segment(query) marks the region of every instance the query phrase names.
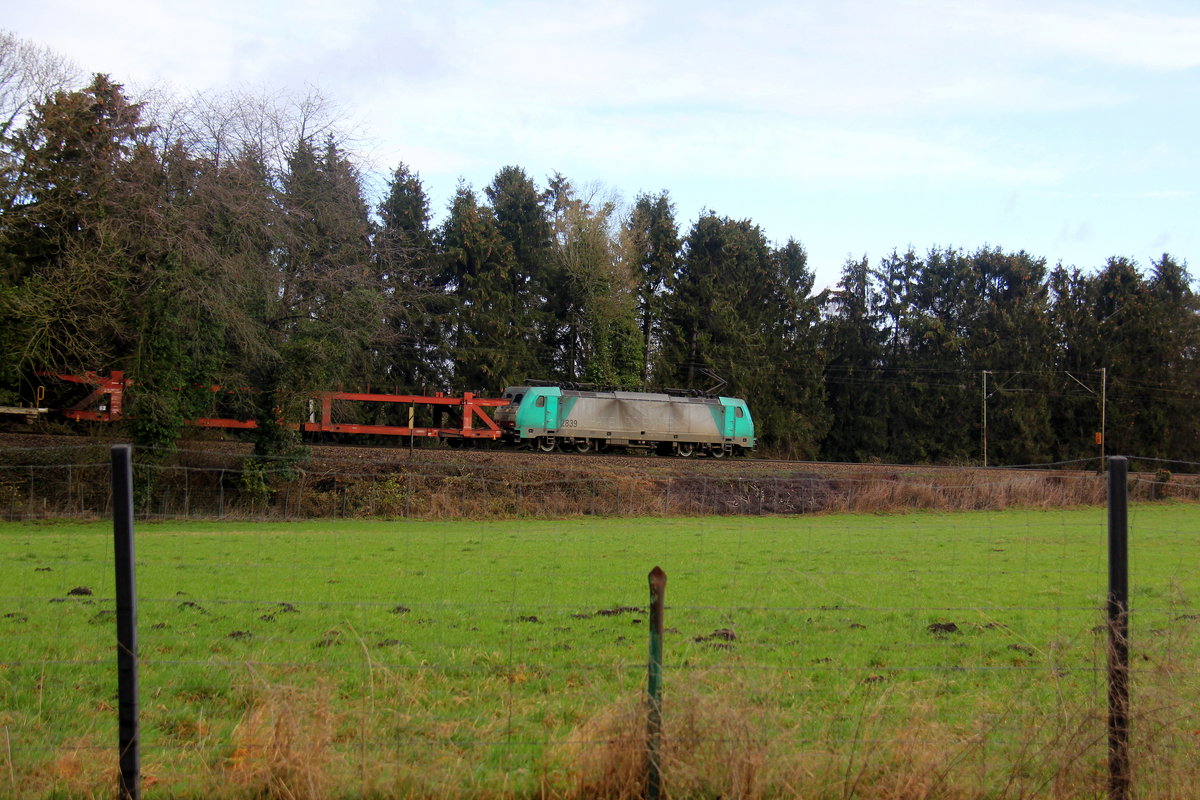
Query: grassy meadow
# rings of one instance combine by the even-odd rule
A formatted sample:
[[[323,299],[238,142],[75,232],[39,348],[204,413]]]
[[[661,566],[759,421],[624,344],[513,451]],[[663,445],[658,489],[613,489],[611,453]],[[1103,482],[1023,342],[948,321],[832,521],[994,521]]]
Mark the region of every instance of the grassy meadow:
[[[641,790],[648,570],[657,565],[667,571],[665,660],[666,786],[670,797],[1101,797],[1106,790],[1103,604],[1107,583],[1104,509],[782,517],[464,521],[164,522],[137,525],[144,797],[633,797]],[[111,526],[105,523],[0,523],[0,637],[1,797],[111,797],[116,765],[115,639]],[[1194,785],[1200,724],[1196,626],[1200,578],[1200,505],[1135,504],[1131,517],[1135,740],[1139,797],[1186,797]]]

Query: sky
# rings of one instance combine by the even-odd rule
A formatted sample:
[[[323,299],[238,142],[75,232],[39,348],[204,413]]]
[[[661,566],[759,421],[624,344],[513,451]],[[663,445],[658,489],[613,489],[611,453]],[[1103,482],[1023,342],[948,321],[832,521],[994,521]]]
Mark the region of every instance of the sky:
[[[771,241],[803,243],[820,286],[835,284],[848,257],[876,260],[896,250],[942,248],[1024,250],[1049,262],[1093,272],[1114,256],[1130,257],[1146,268],[1164,253],[1196,263],[1200,246],[1200,4],[1170,0],[1091,2],[1008,0],[766,0],[755,2],[576,0],[571,2],[354,0],[210,0],[200,3],[165,0],[0,0],[0,28],[53,49],[88,73],[105,72],[131,91],[166,86],[182,95],[245,88],[284,92],[319,91],[338,106],[358,132],[355,143],[382,181],[401,161],[419,173],[439,219],[461,181],[481,190],[504,165],[519,165],[541,186],[557,171],[581,186],[601,185],[631,203],[639,193],[670,192],[682,232],[705,212],[756,222]]]

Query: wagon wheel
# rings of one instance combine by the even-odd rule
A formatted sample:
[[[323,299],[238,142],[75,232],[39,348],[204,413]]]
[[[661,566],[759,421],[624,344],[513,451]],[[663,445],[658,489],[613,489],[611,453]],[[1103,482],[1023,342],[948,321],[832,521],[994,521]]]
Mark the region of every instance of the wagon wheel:
[[[583,439],[576,442],[574,446],[576,451],[581,454],[590,452],[592,449],[592,444],[590,440],[586,439]]]
[[[547,437],[541,437],[538,441],[538,447],[540,451],[548,453],[553,452],[557,449],[557,442],[553,438]]]
[[[693,455],[694,447],[692,443],[678,443],[676,446],[676,455],[683,458],[687,458]]]

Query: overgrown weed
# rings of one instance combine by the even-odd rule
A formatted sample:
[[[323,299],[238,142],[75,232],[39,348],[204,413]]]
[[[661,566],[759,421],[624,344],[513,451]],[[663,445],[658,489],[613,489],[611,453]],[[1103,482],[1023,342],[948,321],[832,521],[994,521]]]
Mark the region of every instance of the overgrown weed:
[[[235,796],[257,798],[264,800],[319,800],[335,796],[334,787],[339,785],[341,773],[346,772],[346,765],[334,748],[336,718],[329,690],[323,687],[300,689],[288,685],[264,685],[232,732],[229,754],[217,774],[217,784],[227,786]]]

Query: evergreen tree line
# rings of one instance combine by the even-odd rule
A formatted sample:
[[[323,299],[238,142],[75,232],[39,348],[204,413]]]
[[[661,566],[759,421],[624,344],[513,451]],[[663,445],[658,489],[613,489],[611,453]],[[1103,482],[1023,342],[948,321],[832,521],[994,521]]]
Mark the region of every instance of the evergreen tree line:
[[[296,436],[272,421],[304,419],[310,394],[335,387],[494,393],[531,378],[620,387],[709,388],[748,399],[767,451],[786,456],[856,461],[978,463],[986,443],[989,463],[1037,463],[1095,456],[1103,393],[1107,448],[1146,456],[1187,457],[1197,444],[1197,303],[1185,265],[1165,254],[1146,271],[1119,257],[1092,273],[1055,266],[1024,252],[942,249],[846,262],[838,286],[817,292],[805,250],[797,241],[773,244],[755,223],[706,212],[681,230],[668,191],[639,195],[631,204],[555,173],[541,186],[518,166],[504,166],[481,192],[461,183],[437,225],[420,177],[403,163],[392,168],[382,200],[370,201],[363,172],[320,96],[280,100],[214,95],[172,106],[131,102],[120,85],[98,74],[82,89],[53,88],[0,109],[0,259],[0,405],[27,399],[37,371],[125,370],[136,383],[127,407],[138,444],[167,447],[181,434],[185,419],[220,414],[256,418],[259,452],[288,452]]]

